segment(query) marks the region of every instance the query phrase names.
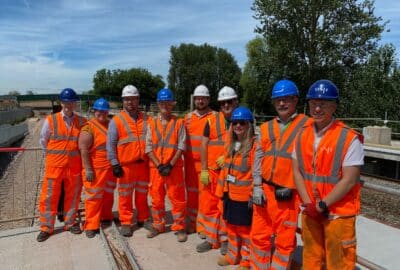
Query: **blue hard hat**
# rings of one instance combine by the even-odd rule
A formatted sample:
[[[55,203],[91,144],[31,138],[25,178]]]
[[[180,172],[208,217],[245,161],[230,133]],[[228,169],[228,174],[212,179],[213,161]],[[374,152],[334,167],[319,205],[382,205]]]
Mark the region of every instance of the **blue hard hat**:
[[[75,91],[71,88],[66,88],[62,90],[59,97],[61,101],[66,102],[74,102],[79,100],[77,95]]]
[[[157,102],[162,101],[174,101],[174,97],[173,94],[171,90],[167,88],[164,88],[160,90],[159,91],[157,94]]]
[[[276,82],[272,90],[272,97],[270,98],[275,99],[280,97],[291,96],[299,96],[299,91],[295,83],[292,81],[286,79]]]
[[[252,113],[247,107],[239,106],[232,112],[231,121],[248,121],[253,122],[254,119]]]
[[[329,80],[319,80],[310,86],[310,87],[306,96],[306,100],[315,99],[334,100],[339,101],[339,91],[337,87],[334,83]]]
[[[102,98],[97,99],[94,103],[93,108],[93,109],[101,111],[109,111],[110,107],[109,103],[106,99]]]

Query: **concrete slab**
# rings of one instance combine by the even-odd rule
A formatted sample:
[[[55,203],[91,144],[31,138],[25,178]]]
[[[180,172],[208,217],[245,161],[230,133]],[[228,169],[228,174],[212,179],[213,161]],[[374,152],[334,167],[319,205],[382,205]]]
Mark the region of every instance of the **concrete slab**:
[[[60,229],[46,241],[41,243],[35,240],[40,228],[23,228],[21,229],[9,230],[0,232],[0,264],[1,269],[58,269],[62,270],[73,269],[90,269],[103,270],[110,269],[111,265],[107,257],[103,244],[98,236],[92,239],[88,239],[84,234],[78,235],[74,235],[68,232],[64,232]]]

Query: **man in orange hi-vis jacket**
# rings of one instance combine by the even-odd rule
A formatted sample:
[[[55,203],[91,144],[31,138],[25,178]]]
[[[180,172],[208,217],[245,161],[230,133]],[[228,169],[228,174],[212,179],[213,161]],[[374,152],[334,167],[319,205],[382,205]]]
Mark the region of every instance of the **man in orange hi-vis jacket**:
[[[215,194],[218,178],[224,163],[224,147],[227,131],[228,131],[233,110],[238,106],[238,96],[233,88],[225,86],[219,90],[218,97],[218,101],[220,105],[220,112],[212,116],[205,126],[203,134],[201,152],[201,162],[202,168],[200,176],[200,181],[202,186],[200,196],[199,212],[198,221],[203,225],[206,236],[206,240],[196,246],[197,252],[203,252],[220,247],[221,254],[225,255],[227,252],[228,243],[226,227],[222,215],[222,201]]]
[[[253,221],[251,233],[251,269],[265,270],[272,269],[290,269],[291,256],[296,247],[296,237],[297,221],[299,210],[292,170],[292,162],[291,155],[295,137],[299,131],[309,119],[303,114],[297,114],[296,109],[299,93],[297,86],[291,80],[279,80],[272,89],[272,101],[278,116],[260,126],[260,141],[253,169],[254,184],[253,189],[253,200],[254,204]],[[271,237],[275,235],[274,244],[275,248],[272,254]]]
[[[183,176],[183,163],[182,154],[185,149],[186,139],[186,135],[183,121],[172,114],[172,110],[175,105],[175,101],[171,89],[163,88],[157,93],[157,104],[160,111],[158,115],[153,119],[149,123],[146,139],[146,152],[150,159],[150,194],[152,203],[152,207],[151,211],[153,220],[152,226],[146,237],[151,238],[165,231],[165,195],[167,194],[172,206],[171,210],[173,219],[173,223],[171,227],[172,231],[176,231],[177,237],[179,242],[185,242],[187,238],[185,227],[185,209],[186,205],[184,181]]]
[[[195,110],[185,115],[184,122],[185,125],[187,138],[186,143],[186,150],[184,154],[185,166],[185,179],[187,199],[187,205],[186,210],[189,221],[188,228],[188,232],[191,233],[197,231],[201,238],[204,234],[204,229],[197,219],[199,200],[199,177],[201,169],[200,148],[204,127],[207,121],[215,112],[209,108],[210,96],[208,88],[204,85],[200,85],[195,88],[193,96],[195,108]]]
[[[330,80],[318,80],[309,89],[306,97],[313,122],[306,126],[301,130],[296,139],[293,154],[293,170],[296,187],[303,203],[302,221],[303,269],[323,269],[332,270],[336,269],[351,270],[355,269],[356,257],[356,216],[360,211],[360,167],[364,164],[363,137],[333,117],[339,98],[339,92],[336,86]]]
[[[145,153],[145,137],[148,120],[148,115],[138,110],[140,97],[138,89],[132,85],[128,85],[123,88],[121,97],[123,101],[123,110],[113,117],[109,125],[107,136],[107,157],[112,166],[114,176],[118,178],[118,187],[119,203],[118,207],[119,217],[121,224],[121,235],[129,237],[133,235],[133,210],[132,197],[134,190],[135,203],[137,214],[137,225],[140,227],[147,227],[150,213],[147,200],[149,176],[148,156]]]
[[[36,241],[41,242],[47,240],[54,230],[54,225],[61,189],[62,181],[64,184],[64,216],[65,230],[70,230],[71,233],[77,234],[81,233],[80,225],[75,220],[77,209],[79,204],[82,187],[81,172],[81,159],[78,147],[78,137],[81,127],[86,123],[86,119],[74,113],[78,97],[74,90],[70,88],[65,88],[60,94],[60,100],[62,108],[61,112],[48,116],[43,125],[40,136],[40,143],[46,154],[45,172],[39,204],[40,220],[40,231]]]
[[[113,205],[113,195],[116,179],[112,172],[112,168],[107,158],[106,146],[108,123],[109,125],[108,112],[110,107],[108,101],[103,98],[100,98],[95,101],[93,106],[94,112],[94,117],[83,126],[80,133],[78,142],[82,160],[83,170],[82,172],[83,184],[86,195],[85,204],[85,221],[84,228],[87,238],[93,238],[98,233],[101,219],[105,220],[109,220],[113,219],[112,207]]]

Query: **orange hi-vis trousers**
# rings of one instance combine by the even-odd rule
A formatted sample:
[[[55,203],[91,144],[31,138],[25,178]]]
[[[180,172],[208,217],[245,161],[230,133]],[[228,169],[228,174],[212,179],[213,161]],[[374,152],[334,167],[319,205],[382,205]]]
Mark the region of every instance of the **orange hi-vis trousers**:
[[[44,179],[42,185],[42,189],[39,202],[40,222],[40,227],[41,231],[52,233],[54,229],[55,218],[57,214],[57,208],[61,191],[61,186],[63,182],[65,191],[64,200],[64,221],[65,225],[64,229],[67,230],[75,224],[76,213],[79,205],[82,185],[80,166],[74,167],[54,167],[46,166]]]
[[[326,220],[321,223],[319,223],[313,219],[303,214],[302,215],[302,239],[304,248],[303,249],[303,269],[319,269],[334,270],[338,269],[349,270],[354,270],[356,261],[356,233],[355,226],[356,218],[355,216],[347,217],[342,217],[331,220]]]
[[[215,192],[220,171],[221,170],[208,170],[209,172],[210,183],[205,186],[202,184],[199,185],[203,187],[199,189],[201,190],[199,197],[199,211],[198,220],[201,224],[203,226],[207,241],[211,244],[213,248],[219,248],[221,242],[227,241],[227,230],[225,222],[222,217],[223,208],[223,204],[221,199],[215,195]]]
[[[134,197],[136,210],[137,210],[137,221],[143,222],[148,219],[150,215],[148,203],[147,198],[148,193],[149,177],[149,171],[148,162],[142,162],[134,163],[130,163],[122,166],[123,171],[124,173],[122,177],[118,179],[118,186],[119,204],[118,206],[119,218],[122,225],[131,225],[133,222],[133,213],[134,215],[133,206],[133,192],[135,191]]]
[[[251,243],[251,257],[250,261],[252,269],[262,270],[277,269],[290,269],[291,256],[296,247],[296,238],[297,220],[299,211],[298,204],[298,199],[295,195],[290,201],[276,201],[274,193],[275,188],[271,185],[263,184],[264,194],[266,198],[266,202],[264,207],[254,205],[252,227],[250,235]],[[271,254],[271,237],[275,234],[274,246],[275,248],[273,254]]]
[[[250,267],[250,234],[251,226],[244,226],[234,225],[226,223],[228,239],[228,251],[224,258],[231,264],[234,265],[239,263],[242,267]]]
[[[198,208],[199,202],[199,177],[201,170],[201,161],[196,161],[192,159],[185,159],[185,182],[187,198],[186,207],[186,212],[189,220],[189,224],[188,228],[192,230],[196,230],[198,232],[205,231],[200,224],[201,223],[197,223]]]
[[[82,171],[83,185],[86,196],[85,203],[85,216],[86,218],[84,226],[84,230],[95,230],[99,229],[100,225],[100,220],[112,220],[113,218],[112,208],[113,204],[113,189],[111,190],[112,192],[107,192],[105,188],[108,188],[110,182],[114,184],[114,188],[115,186],[116,179],[113,175],[111,167],[109,168],[99,168],[94,170],[95,179],[91,182],[86,181],[85,169]]]
[[[186,205],[184,181],[183,176],[183,168],[180,166],[173,167],[169,176],[161,176],[159,173],[157,168],[151,167],[150,170],[150,181],[149,190],[151,198],[152,207],[151,211],[153,220],[152,226],[159,232],[164,232],[166,224],[165,215],[165,196],[167,194],[172,206],[171,213],[172,211],[173,223],[170,229],[174,231],[185,230],[185,209]]]

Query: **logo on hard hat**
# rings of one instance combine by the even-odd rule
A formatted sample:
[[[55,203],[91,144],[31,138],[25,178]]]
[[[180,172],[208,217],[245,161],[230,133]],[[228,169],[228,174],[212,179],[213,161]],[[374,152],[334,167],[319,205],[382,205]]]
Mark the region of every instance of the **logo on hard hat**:
[[[319,93],[324,94],[328,92],[328,89],[323,85],[325,84],[321,84],[314,90]]]

